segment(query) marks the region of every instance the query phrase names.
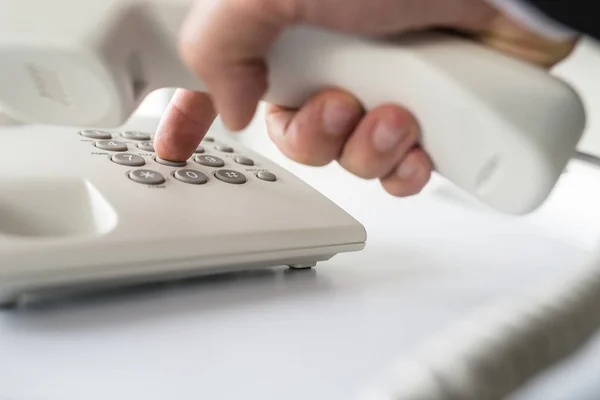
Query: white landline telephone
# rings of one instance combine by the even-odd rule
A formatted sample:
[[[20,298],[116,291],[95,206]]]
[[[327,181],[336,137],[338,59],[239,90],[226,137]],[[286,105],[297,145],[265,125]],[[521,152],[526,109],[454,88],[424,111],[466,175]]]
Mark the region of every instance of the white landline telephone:
[[[182,65],[177,52],[178,31],[192,0],[1,0],[0,5],[0,105],[14,116],[33,125],[11,127],[0,149],[0,302],[12,302],[25,292],[65,286],[110,284],[187,276],[221,270],[285,264],[304,268],[340,252],[362,250],[366,240],[365,230],[359,222],[290,173],[256,153],[220,137],[208,137],[186,163],[173,163],[154,158],[151,129],[127,125],[128,119],[150,92],[167,86],[203,91],[203,84]],[[385,102],[401,103],[413,111],[423,128],[422,144],[435,164],[436,172],[492,208],[511,214],[524,214],[535,209],[545,201],[574,153],[585,127],[585,110],[575,92],[563,82],[539,68],[486,49],[467,40],[431,33],[407,36],[396,40],[375,40],[297,26],[281,35],[269,54],[270,88],[264,100],[287,106],[297,106],[323,86],[340,86],[357,96],[367,109]],[[589,310],[590,296],[553,308],[540,302],[530,304],[527,313],[501,321],[515,336],[487,332],[470,340],[483,346],[459,352],[458,363],[468,360],[483,361],[456,371],[453,365],[421,365],[409,371],[409,379],[380,398],[400,400],[498,398],[567,352],[597,325],[583,323],[579,335],[553,331],[553,321],[563,321],[569,311]],[[555,347],[531,350],[538,356],[526,370],[517,371],[523,343],[552,340]],[[547,330],[529,329],[526,323],[537,313]],[[514,379],[501,380],[507,370]]]

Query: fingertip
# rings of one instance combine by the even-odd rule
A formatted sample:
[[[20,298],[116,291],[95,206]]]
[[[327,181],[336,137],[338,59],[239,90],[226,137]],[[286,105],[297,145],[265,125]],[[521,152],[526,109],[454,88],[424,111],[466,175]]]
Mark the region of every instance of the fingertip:
[[[154,141],[155,150],[158,156],[164,159],[175,161],[182,161],[188,159],[193,153],[216,118],[216,113],[211,99],[207,94],[182,90],[178,90],[171,100],[159,124]]]
[[[388,176],[380,180],[384,189],[393,196],[398,197],[407,197],[419,194],[425,187],[431,178],[432,172],[432,164],[429,158],[423,150],[417,147],[410,152]]]

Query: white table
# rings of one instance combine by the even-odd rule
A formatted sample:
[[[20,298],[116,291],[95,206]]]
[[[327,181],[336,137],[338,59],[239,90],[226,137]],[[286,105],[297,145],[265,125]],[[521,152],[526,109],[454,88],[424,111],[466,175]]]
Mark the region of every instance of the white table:
[[[499,216],[471,203],[443,182],[434,181],[422,195],[409,199],[391,198],[374,182],[365,182],[348,175],[334,165],[320,169],[300,167],[286,160],[270,145],[259,123],[239,138],[287,166],[358,218],[368,228],[368,246],[363,252],[341,255],[313,270],[290,274],[285,269],[233,276],[229,279],[208,279],[195,285],[135,293],[52,309],[0,314],[0,400],[236,400],[241,399],[262,400],[351,399],[401,357],[410,357],[418,348],[482,306],[522,292],[541,279],[551,279],[554,274],[592,259],[600,242],[600,172],[582,167],[572,169],[548,204],[536,214],[521,220]],[[600,364],[600,339],[581,354],[541,379],[516,399],[589,400],[600,398],[600,384],[596,372]]]

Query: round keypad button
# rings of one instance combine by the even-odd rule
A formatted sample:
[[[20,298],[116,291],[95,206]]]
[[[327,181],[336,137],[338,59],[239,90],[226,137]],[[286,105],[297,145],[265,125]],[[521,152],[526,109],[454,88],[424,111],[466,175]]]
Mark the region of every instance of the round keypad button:
[[[243,184],[247,181],[245,176],[241,172],[230,170],[225,169],[215,172],[215,177],[220,180],[227,183],[234,184]]]
[[[87,138],[103,140],[101,139],[111,139],[112,137],[111,133],[109,132],[104,131],[100,130],[84,130],[80,132],[80,135]]]
[[[196,156],[194,160],[199,164],[209,167],[218,168],[225,166],[225,162],[221,159],[220,158],[208,155],[198,155],[200,156]]]
[[[118,152],[127,151],[128,149],[127,144],[123,142],[112,140],[100,140],[95,143],[96,147],[103,150],[110,151],[120,151]]]
[[[187,162],[185,161],[175,161],[165,160],[158,157],[155,157],[155,161],[163,165],[169,166],[172,167],[182,167],[187,165]]]
[[[261,171],[256,174],[256,176],[260,179],[266,181],[273,182],[277,180],[276,175],[270,172],[266,171]]]
[[[228,153],[233,153],[234,151],[234,149],[229,146],[225,145],[218,145],[214,148],[218,151]]]
[[[151,170],[147,169],[138,169],[129,173],[129,177],[132,181],[143,184],[152,185],[159,185],[165,182],[165,179],[163,175],[156,171]]]
[[[174,173],[174,177],[180,181],[184,182],[184,183],[200,185],[208,182],[208,177],[201,172],[193,169],[179,169]]]
[[[247,157],[243,156],[239,156],[235,157],[235,159],[236,162],[242,165],[248,166],[252,166],[254,165],[254,161],[251,159]]]
[[[145,159],[142,157],[134,154],[124,153],[119,153],[111,156],[111,161],[117,164],[126,166],[137,167],[145,165]]]
[[[121,136],[126,139],[135,140],[140,140],[147,141],[151,140],[151,138],[149,134],[142,132],[132,131],[122,132]]]
[[[142,150],[145,151],[150,152],[154,152],[155,150],[152,142],[148,141],[145,141],[138,143],[137,147]]]

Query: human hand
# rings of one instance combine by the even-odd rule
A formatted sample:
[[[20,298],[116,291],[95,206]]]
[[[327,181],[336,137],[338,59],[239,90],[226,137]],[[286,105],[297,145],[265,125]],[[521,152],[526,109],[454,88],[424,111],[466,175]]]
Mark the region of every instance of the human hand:
[[[224,123],[232,130],[243,129],[253,118],[257,105],[267,88],[265,56],[278,34],[287,27],[300,23],[308,23],[340,31],[362,34],[390,34],[441,27],[447,27],[467,33],[484,44],[505,53],[549,68],[569,55],[574,46],[574,40],[554,40],[543,37],[508,17],[484,0],[222,0],[211,7],[204,1],[197,1],[182,31],[181,54],[188,67],[204,81],[209,94],[178,90],[161,122],[155,141],[155,148],[160,157],[173,160],[188,159],[219,113]],[[270,137],[285,155],[300,163],[317,166],[325,165],[335,160],[349,172],[366,179],[379,179],[386,191],[397,196],[407,196],[419,193],[428,181],[433,167],[426,153],[419,146],[419,124],[408,110],[397,104],[384,104],[366,112],[354,97],[338,89],[328,89],[316,95],[297,111],[270,105],[267,112],[267,125]]]

